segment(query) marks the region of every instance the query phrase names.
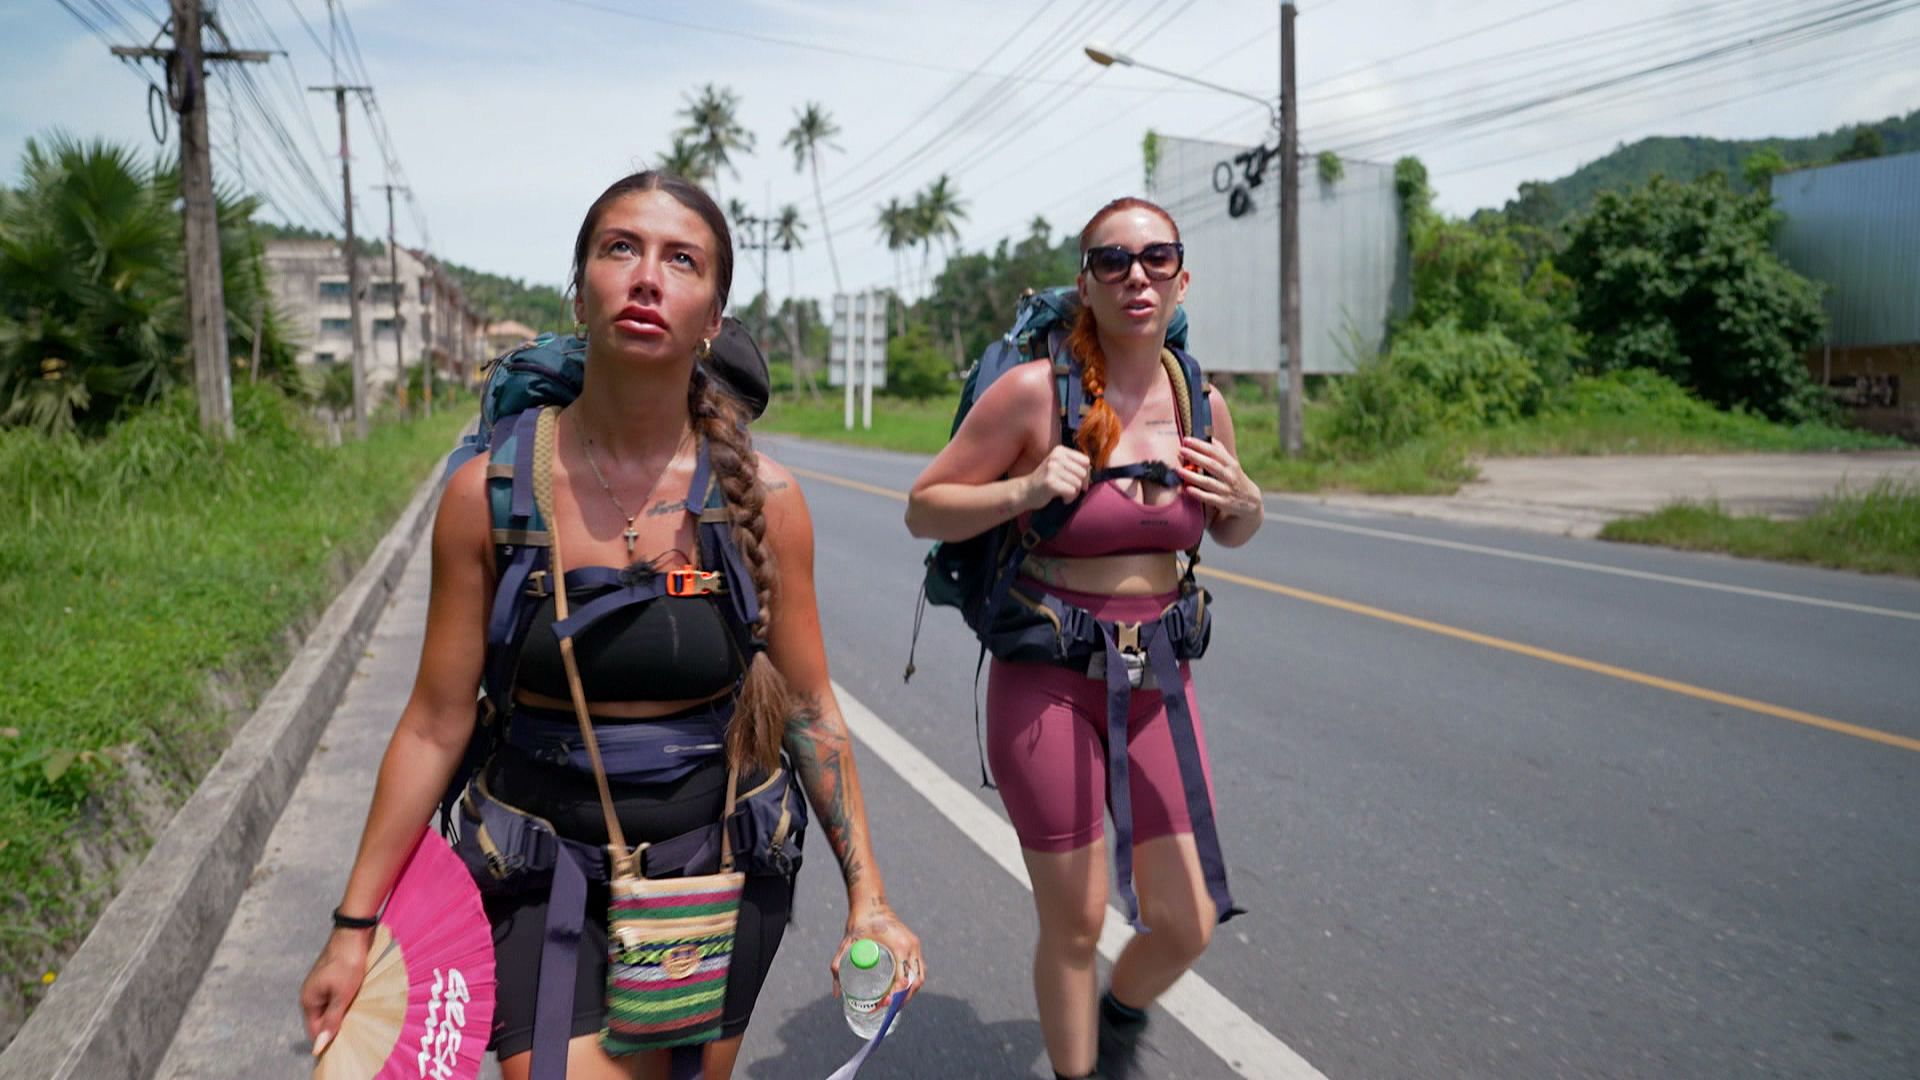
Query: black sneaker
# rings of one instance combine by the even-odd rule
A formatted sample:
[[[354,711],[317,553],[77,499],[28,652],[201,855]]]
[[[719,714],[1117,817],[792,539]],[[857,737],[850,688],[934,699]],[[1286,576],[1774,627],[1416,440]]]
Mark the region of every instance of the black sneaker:
[[[1111,1080],[1126,1080],[1147,1075],[1137,1070],[1144,1043],[1142,1037],[1147,1024],[1148,1014],[1119,1002],[1109,990],[1100,999],[1097,1061],[1100,1075]]]

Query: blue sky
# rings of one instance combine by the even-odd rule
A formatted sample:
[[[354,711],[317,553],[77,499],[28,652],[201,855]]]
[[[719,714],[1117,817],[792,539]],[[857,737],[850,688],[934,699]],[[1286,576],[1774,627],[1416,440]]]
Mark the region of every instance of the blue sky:
[[[894,263],[873,229],[874,206],[949,172],[968,209],[961,246],[987,248],[1038,214],[1070,231],[1104,200],[1140,188],[1140,136],[1147,129],[1253,145],[1270,131],[1262,107],[1137,70],[1097,69],[1078,52],[1087,39],[1109,40],[1144,61],[1264,95],[1277,91],[1277,5],[1239,0],[1074,0],[913,4],[857,0],[757,0],[673,5],[627,0],[351,0],[344,5],[416,205],[400,214],[401,241],[419,244],[423,220],[437,254],[481,269],[558,284],[581,211],[606,184],[667,148],[684,95],[709,82],[735,89],[758,149],[720,182],[722,196],[798,206],[809,223],[805,250],[772,259],[772,290],[825,297],[833,289],[811,186],[779,142],[805,100],[822,102],[842,126],[841,151],[821,160],[828,214],[846,288],[891,283]],[[1920,11],[1784,51],[1744,55],[1466,128],[1449,125],[1463,114],[1649,66],[1830,7],[1832,0],[1617,0],[1612,4],[1543,0],[1324,0],[1299,6],[1302,144],[1374,159],[1417,153],[1428,163],[1443,208],[1456,214],[1505,201],[1522,180],[1555,178],[1625,142],[1650,134],[1798,135],[1920,108],[1920,68],[1901,58],[1920,52]],[[274,193],[278,217],[322,227],[340,198],[332,100],[295,88],[332,81],[324,0],[221,0],[216,7],[241,46],[287,49],[255,75],[329,203],[322,207],[246,104],[236,137],[222,84],[214,83],[216,175]],[[25,139],[56,128],[158,151],[148,126],[146,82],[55,0],[14,0],[0,9],[0,175],[14,176]],[[362,111],[351,113],[358,228],[384,232],[386,169]],[[154,34],[162,0],[68,0],[117,43]],[[758,290],[758,270],[743,263],[736,295]]]

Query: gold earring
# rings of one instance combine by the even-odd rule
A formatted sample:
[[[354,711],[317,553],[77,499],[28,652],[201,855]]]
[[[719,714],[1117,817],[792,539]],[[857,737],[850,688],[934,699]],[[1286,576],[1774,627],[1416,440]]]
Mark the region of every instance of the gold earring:
[[[588,330],[585,322],[576,322],[574,334],[583,343],[587,341],[588,337]]]
[[[697,359],[702,360],[706,360],[711,356],[712,350],[712,338],[703,338],[695,354]]]

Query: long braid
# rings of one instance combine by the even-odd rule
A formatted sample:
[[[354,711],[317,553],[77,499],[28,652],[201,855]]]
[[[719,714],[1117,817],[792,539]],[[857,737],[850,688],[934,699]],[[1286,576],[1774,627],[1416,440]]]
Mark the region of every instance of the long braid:
[[[757,593],[760,615],[750,631],[764,642],[770,628],[774,605],[778,602],[775,560],[766,539],[765,488],[759,477],[758,460],[737,406],[697,364],[689,386],[689,412],[696,432],[705,439],[715,481],[720,487],[730,514],[732,538],[749,571]],[[771,768],[777,764],[784,728],[795,712],[795,696],[763,650],[755,652],[745,677],[728,737],[728,756],[735,766]],[[698,500],[702,492],[689,495]]]
[[[1083,416],[1076,440],[1079,449],[1090,458],[1095,469],[1105,468],[1124,426],[1117,414],[1104,397],[1106,360],[1098,338],[1097,324],[1090,307],[1084,304],[1079,307],[1067,344],[1081,362],[1081,381],[1091,401]]]

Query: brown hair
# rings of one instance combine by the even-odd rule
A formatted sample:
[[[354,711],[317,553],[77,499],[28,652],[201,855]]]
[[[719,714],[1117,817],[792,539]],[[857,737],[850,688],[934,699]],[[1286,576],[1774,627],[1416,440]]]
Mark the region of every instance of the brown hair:
[[[689,424],[704,439],[714,476],[728,509],[733,540],[749,571],[759,600],[759,619],[750,629],[755,638],[765,642],[778,598],[776,564],[766,539],[765,488],[760,479],[757,459],[740,405],[696,363],[688,387]],[[752,655],[726,738],[729,763],[739,768],[776,767],[785,730],[799,702],[763,649]],[[608,188],[589,208],[574,246],[572,286],[576,294],[580,288],[588,246],[606,207],[616,199],[632,193],[663,191],[702,218],[714,235],[715,305],[724,309],[731,284],[734,256],[730,232],[722,210],[700,187],[673,173],[647,171],[629,175]],[[689,502],[703,498],[704,492],[689,492]]]
[[[734,254],[729,226],[722,210],[703,189],[680,175],[664,171],[649,170],[631,174],[609,186],[590,206],[577,235],[572,258],[570,288],[577,296],[581,288],[587,251],[602,214],[613,201],[630,194],[658,191],[666,193],[682,205],[696,213],[712,231],[716,241],[715,258],[716,305],[723,310],[729,297],[734,267]]]
[[[1123,424],[1104,398],[1106,358],[1099,342],[1097,322],[1089,305],[1081,304],[1068,338],[1068,347],[1081,360],[1083,387],[1092,400],[1083,417],[1075,443],[1091,460],[1094,468],[1104,468],[1121,435]],[[1163,218],[1173,229],[1175,242],[1181,238],[1178,225],[1166,210],[1153,202],[1136,197],[1123,197],[1109,202],[1097,211],[1080,232],[1079,248],[1083,257],[1089,247],[1092,233],[1108,217],[1130,210],[1144,210]]]

